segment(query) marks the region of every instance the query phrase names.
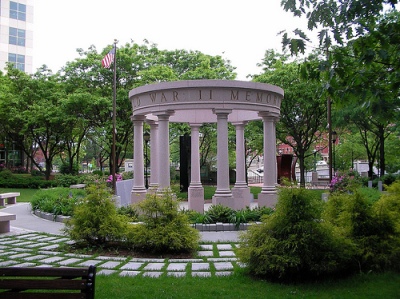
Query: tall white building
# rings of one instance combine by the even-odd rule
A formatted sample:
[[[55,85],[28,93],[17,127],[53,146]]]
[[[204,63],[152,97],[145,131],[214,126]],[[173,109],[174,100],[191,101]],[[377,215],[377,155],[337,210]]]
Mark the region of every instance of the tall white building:
[[[0,0],[0,70],[4,71],[7,62],[13,63],[15,67],[27,73],[33,73],[33,26],[34,4],[34,0]]]

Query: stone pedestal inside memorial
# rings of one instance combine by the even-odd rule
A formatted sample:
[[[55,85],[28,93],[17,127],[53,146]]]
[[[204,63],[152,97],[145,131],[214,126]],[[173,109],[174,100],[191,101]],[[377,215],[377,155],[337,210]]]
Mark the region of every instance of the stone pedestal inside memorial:
[[[204,211],[204,188],[200,186],[201,187],[193,187],[189,186],[188,191],[188,206],[189,210],[193,210],[203,214]]]
[[[275,207],[275,206],[277,202],[277,192],[275,191],[271,191],[269,192],[262,192],[259,194],[258,195],[258,206],[261,207]]]
[[[233,206],[230,206],[235,210],[240,210],[250,206],[251,198],[252,200],[252,195],[249,187],[234,187],[232,190],[233,200],[232,198]]]

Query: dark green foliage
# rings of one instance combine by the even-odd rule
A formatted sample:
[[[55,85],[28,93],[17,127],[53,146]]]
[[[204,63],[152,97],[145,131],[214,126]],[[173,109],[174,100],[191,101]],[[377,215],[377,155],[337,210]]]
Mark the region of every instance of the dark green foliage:
[[[69,187],[72,185],[79,184],[77,183],[82,183],[82,179],[80,176],[69,174],[62,174],[60,175],[56,175],[55,180],[56,185],[60,187]]]
[[[261,221],[262,215],[268,215],[272,214],[274,210],[268,207],[257,207],[253,209],[247,207],[244,209],[236,211],[228,207],[220,205],[213,205],[204,213],[200,213],[196,211],[190,210],[186,210],[182,211],[187,215],[190,223],[198,223],[207,224],[221,222],[230,223],[234,223],[238,227],[242,223],[256,222]]]
[[[123,206],[117,209],[117,213],[121,215],[126,215],[130,222],[137,222],[139,218],[139,214],[136,208],[137,207],[131,206],[133,205],[129,205],[127,206]]]
[[[91,185],[86,189],[87,193],[87,196],[81,200],[74,210],[74,215],[66,224],[65,232],[73,240],[81,244],[88,245],[105,245],[111,242],[120,241],[124,239],[127,233],[128,221],[127,217],[117,214],[116,208],[114,203],[112,200],[112,195],[107,187],[103,185]]]
[[[392,269],[399,270],[400,260],[400,232],[399,228],[400,210],[400,183],[394,183],[389,189],[389,193],[385,194],[377,201],[372,201],[364,194],[358,190],[353,194],[343,194],[334,196],[330,196],[324,213],[324,219],[335,226],[337,231],[351,242],[354,248],[353,263],[349,264],[349,269],[364,271],[379,271]]]
[[[199,236],[199,232],[195,229],[190,227],[188,219],[185,214],[179,211],[179,203],[168,191],[161,195],[155,194],[148,194],[145,200],[141,201],[137,206],[140,211],[140,220],[144,223],[135,224],[130,227],[128,235],[128,242],[132,244],[133,248],[138,251],[157,253],[171,253],[192,252],[198,248]]]
[[[53,187],[56,183],[53,181],[48,181],[41,177],[37,176],[17,175],[13,174],[8,170],[4,170],[0,172],[0,188],[22,188],[20,189],[28,188],[33,189],[46,188]]]
[[[96,175],[103,176],[104,175],[103,171],[99,170],[94,170],[92,173]]]
[[[85,190],[80,189],[58,188],[54,188],[50,189],[42,189],[36,192],[33,197],[31,201],[32,210],[38,210],[56,215],[72,216],[75,207],[79,200],[83,198],[86,194]]]
[[[59,172],[64,175],[77,175],[79,172],[79,167],[76,163],[72,164],[72,168],[69,163],[62,163],[59,167]]]
[[[208,215],[213,223],[218,222],[229,223],[232,216],[233,213],[234,215],[234,210],[226,206],[220,205],[222,204],[219,204],[215,205],[211,205],[207,212]]]
[[[123,180],[133,179],[133,171],[125,171],[127,172],[123,172],[122,175]]]
[[[351,253],[344,238],[334,233],[330,224],[321,221],[321,203],[310,191],[303,189],[282,189],[279,194],[278,202],[274,213],[263,218],[262,224],[251,227],[247,233],[241,235],[241,243],[237,253],[240,260],[247,264],[249,271],[253,275],[284,281],[301,280],[325,276],[340,272],[350,259]]]

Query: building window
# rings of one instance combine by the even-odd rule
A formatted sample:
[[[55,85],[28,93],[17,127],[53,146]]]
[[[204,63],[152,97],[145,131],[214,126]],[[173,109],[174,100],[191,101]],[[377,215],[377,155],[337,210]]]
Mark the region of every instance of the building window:
[[[26,5],[15,2],[10,1],[10,18],[19,20],[23,21],[26,21]]]
[[[9,30],[9,44],[11,44],[25,47],[25,39],[26,31],[22,29],[19,29],[10,27]]]
[[[15,68],[21,70],[21,71],[25,71],[25,57],[26,56],[17,54],[9,53],[8,56],[8,62],[13,63]]]

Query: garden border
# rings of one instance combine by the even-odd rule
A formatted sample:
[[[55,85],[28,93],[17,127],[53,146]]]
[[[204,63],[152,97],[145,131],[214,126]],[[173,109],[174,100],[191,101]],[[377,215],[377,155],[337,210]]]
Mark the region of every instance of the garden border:
[[[226,223],[219,222],[211,224],[204,224],[198,223],[190,224],[191,226],[201,232],[210,232],[233,231],[243,231],[248,229],[251,225],[258,224],[262,223],[260,222],[241,223],[238,228],[235,223]],[[51,221],[65,223],[71,216],[56,215],[38,210],[33,210],[33,214],[40,218]]]

